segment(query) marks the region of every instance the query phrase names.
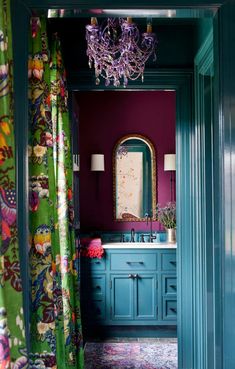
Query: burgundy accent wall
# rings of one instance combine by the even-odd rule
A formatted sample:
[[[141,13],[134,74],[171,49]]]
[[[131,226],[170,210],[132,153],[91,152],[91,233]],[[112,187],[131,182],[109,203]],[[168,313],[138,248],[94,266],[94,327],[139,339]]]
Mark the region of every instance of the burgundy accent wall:
[[[91,91],[89,92],[75,92],[75,98],[79,108],[79,116],[80,178],[80,218],[82,231],[94,231],[98,230],[107,231],[128,231],[133,227],[137,230],[149,231],[149,226],[144,222],[118,222],[113,219],[112,151],[117,141],[123,136],[130,134],[142,134],[151,140],[155,147],[157,163],[158,202],[163,205],[170,200],[170,172],[164,172],[164,153],[175,153],[175,126],[176,114],[175,91]],[[93,153],[105,154],[105,172],[97,173],[90,171],[90,158]],[[162,230],[158,222],[154,222],[153,229]],[[97,194],[97,185],[99,190]]]

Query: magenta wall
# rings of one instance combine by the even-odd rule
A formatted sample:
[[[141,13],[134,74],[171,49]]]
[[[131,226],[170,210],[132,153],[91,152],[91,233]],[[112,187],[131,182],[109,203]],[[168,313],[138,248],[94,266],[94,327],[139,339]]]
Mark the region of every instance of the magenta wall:
[[[79,107],[79,126],[80,136],[79,140],[80,154],[80,218],[82,231],[95,230],[111,231],[118,230],[129,230],[133,227],[137,230],[149,230],[145,222],[117,222],[113,220],[112,170],[112,153],[114,145],[123,136],[129,134],[142,134],[151,140],[155,147],[157,160],[158,184],[158,202],[163,205],[170,200],[170,172],[164,172],[164,153],[175,153],[175,91],[108,91],[98,92],[76,92],[75,97]],[[105,172],[99,173],[99,183],[100,189],[98,197],[96,190],[96,173],[90,171],[90,158],[92,153],[100,153],[105,155]],[[157,230],[164,229],[155,221],[153,228]]]

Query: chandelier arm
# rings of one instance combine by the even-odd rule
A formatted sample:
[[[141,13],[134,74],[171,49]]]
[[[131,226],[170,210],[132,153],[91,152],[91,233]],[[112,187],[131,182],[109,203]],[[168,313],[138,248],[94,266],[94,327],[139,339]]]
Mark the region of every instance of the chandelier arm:
[[[152,54],[156,60],[155,47],[156,49],[156,39],[155,35],[147,30],[147,33],[142,34],[142,38],[140,41],[140,34],[136,25],[132,21],[130,17],[126,20],[120,18],[108,18],[107,23],[103,28],[98,26],[96,21],[86,27],[87,53],[90,68],[94,64],[96,80],[96,84],[100,83],[99,77],[105,78],[107,87],[112,82],[117,88],[120,84],[121,79],[125,88],[129,80],[136,80],[141,76],[143,82],[143,75],[146,62]]]

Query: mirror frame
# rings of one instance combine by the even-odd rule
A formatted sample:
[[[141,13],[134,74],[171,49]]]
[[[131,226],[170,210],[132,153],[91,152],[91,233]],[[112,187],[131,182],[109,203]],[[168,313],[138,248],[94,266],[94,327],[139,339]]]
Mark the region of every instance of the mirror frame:
[[[116,217],[117,204],[116,203],[116,193],[117,195],[116,186],[116,156],[117,148],[126,141],[131,139],[135,139],[140,140],[145,143],[148,147],[150,151],[151,157],[151,165],[152,169],[151,173],[152,193],[152,210],[156,208],[157,202],[157,193],[158,189],[157,187],[158,183],[157,178],[157,166],[156,151],[154,146],[150,139],[142,135],[138,134],[129,134],[120,138],[115,145],[113,151],[112,159],[113,177],[113,216],[115,221],[122,222],[137,222],[146,221],[145,217],[141,218],[133,217],[127,217],[124,219]],[[152,220],[156,221],[156,213],[154,212]]]

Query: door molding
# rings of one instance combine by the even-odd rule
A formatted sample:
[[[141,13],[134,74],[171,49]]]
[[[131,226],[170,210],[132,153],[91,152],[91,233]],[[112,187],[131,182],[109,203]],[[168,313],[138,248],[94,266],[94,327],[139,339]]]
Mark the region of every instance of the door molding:
[[[215,259],[213,237],[214,239],[213,214],[214,205],[213,200],[213,124],[214,116],[213,112],[214,104],[214,66],[213,43],[213,33],[212,29],[207,38],[195,57],[195,128],[194,126],[195,148],[193,158],[195,164],[193,167],[194,179],[194,196],[195,200],[193,206],[194,220],[193,244],[194,274],[194,312],[195,320],[194,353],[194,367],[203,369],[214,368],[215,358],[216,354],[215,347],[210,345],[210,342],[214,342],[215,335],[214,328],[214,315],[215,309],[214,304],[215,290],[214,281],[219,277],[214,274],[214,263]]]

